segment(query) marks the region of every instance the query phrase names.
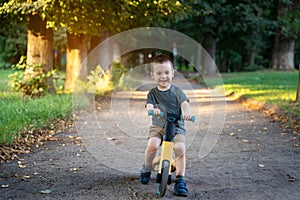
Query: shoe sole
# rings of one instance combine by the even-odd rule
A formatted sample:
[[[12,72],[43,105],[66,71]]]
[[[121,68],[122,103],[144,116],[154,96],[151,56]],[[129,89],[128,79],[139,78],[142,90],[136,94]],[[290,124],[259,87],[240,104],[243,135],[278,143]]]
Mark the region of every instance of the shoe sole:
[[[174,192],[175,195],[178,196],[183,197],[187,197],[188,195],[189,194],[179,193]]]

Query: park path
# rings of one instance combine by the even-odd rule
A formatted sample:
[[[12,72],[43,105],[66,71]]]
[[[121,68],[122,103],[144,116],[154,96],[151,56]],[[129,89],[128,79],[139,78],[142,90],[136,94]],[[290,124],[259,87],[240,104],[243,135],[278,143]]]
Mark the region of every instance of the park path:
[[[143,162],[143,154],[147,141],[147,128],[150,122],[145,114],[144,105],[145,92],[141,91],[127,94],[116,93],[111,98],[105,99],[98,103],[91,112],[85,112],[77,113],[75,127],[56,135],[58,141],[49,141],[39,147],[34,147],[30,154],[20,156],[18,160],[11,161],[0,165],[0,199],[156,199],[156,185],[154,172],[149,186],[140,184],[138,178],[140,168]],[[281,122],[268,116],[261,112],[250,110],[239,104],[223,96],[216,90],[198,89],[186,91],[191,100],[191,104],[197,119],[196,123],[187,122],[187,164],[186,179],[190,193],[188,199],[300,199],[300,137],[289,130],[281,129]],[[172,195],[173,183],[163,199],[182,199]]]

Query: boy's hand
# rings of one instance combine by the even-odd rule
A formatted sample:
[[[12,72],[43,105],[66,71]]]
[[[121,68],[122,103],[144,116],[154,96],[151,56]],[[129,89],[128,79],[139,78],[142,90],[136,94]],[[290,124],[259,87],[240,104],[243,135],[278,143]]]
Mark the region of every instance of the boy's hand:
[[[192,116],[191,114],[184,114],[183,112],[182,117],[182,119],[185,120],[191,120]]]
[[[153,109],[152,109],[155,116],[160,116],[161,111],[159,110],[161,109],[155,108]]]
[[[191,108],[188,102],[186,101],[184,101],[181,105],[182,115],[182,119],[185,120],[191,120],[192,115],[191,114]]]
[[[160,116],[161,111],[159,110],[161,109],[155,108],[154,107],[152,104],[147,104],[146,106],[147,112],[150,110],[152,110],[154,115],[156,116]]]

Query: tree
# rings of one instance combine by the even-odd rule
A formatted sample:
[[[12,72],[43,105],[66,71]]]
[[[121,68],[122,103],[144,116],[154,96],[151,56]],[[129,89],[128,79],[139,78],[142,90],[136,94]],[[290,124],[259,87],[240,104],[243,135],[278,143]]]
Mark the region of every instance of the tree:
[[[7,68],[11,67],[11,64],[17,64],[20,59],[20,57],[26,53],[27,37],[27,24],[25,21],[21,21],[15,16],[7,14],[2,14],[4,15],[0,15],[0,68]],[[0,7],[7,1],[0,0]]]
[[[270,10],[273,6],[272,2],[258,1],[242,1],[226,0],[212,2],[203,0],[201,1],[195,1],[192,6],[193,10],[189,18],[178,23],[176,27],[181,31],[192,37],[202,44],[212,58],[218,65],[221,68],[220,71],[242,71],[244,65],[255,65],[260,64],[257,59],[266,46],[265,42],[265,38],[269,36],[271,31],[274,26],[273,21],[269,19],[270,13],[269,15]],[[211,74],[215,73],[215,65],[209,65],[203,66],[202,73],[207,74]]]
[[[55,24],[61,25],[67,27],[67,58],[65,90],[68,91],[72,91],[74,86],[75,81],[81,69],[81,63],[87,57],[89,43],[91,40],[96,41],[100,41],[111,34],[114,34],[126,30],[143,26],[162,24],[168,18],[179,12],[182,12],[180,2],[173,0],[171,1],[161,0],[154,2],[149,0],[145,1],[140,0],[136,1],[124,0],[117,0],[113,2],[105,1],[90,1],[86,0],[82,1],[74,0],[68,0],[66,1],[55,1],[55,9],[50,20]],[[97,45],[93,41],[92,46]]]
[[[278,0],[277,10],[278,26],[275,39],[275,43],[273,48],[273,52],[271,65],[273,69],[290,70],[294,70],[294,50],[295,40],[298,36],[300,32],[300,12],[299,14],[300,5],[298,1],[296,0],[284,1],[286,0]]]
[[[88,54],[88,48],[90,39],[93,36],[97,36],[103,28],[103,24],[109,23],[108,18],[111,7],[108,6],[108,2],[104,1],[86,1],[69,0],[65,1],[54,1],[54,7],[53,12],[50,19],[52,26],[55,27],[61,26],[66,27],[67,31],[67,44],[66,57],[67,61],[66,66],[66,72],[65,91],[72,92],[74,87],[75,82],[79,75],[81,69],[81,65]]]
[[[53,69],[53,34],[52,29],[46,27],[47,20],[46,18],[48,11],[49,5],[49,1],[44,1],[20,0],[22,1],[14,0],[10,0],[2,5],[1,9],[1,13],[12,14],[16,15],[20,20],[27,18],[28,27],[27,48],[27,58],[26,62],[27,66],[25,72],[25,79],[31,78],[45,72],[49,71]],[[42,67],[40,71],[36,71],[35,67],[41,65]],[[52,83],[49,81],[50,85]]]
[[[298,76],[298,87],[296,97],[296,101],[299,101],[300,103],[300,63],[298,66],[299,75]]]
[[[47,71],[51,71],[53,68],[53,33],[52,29],[46,27],[46,21],[42,19],[42,17],[37,14],[33,14],[28,16],[28,32],[27,55],[27,64],[32,66],[41,64],[42,65],[44,70]],[[28,72],[29,74],[30,72],[31,68],[27,68]]]

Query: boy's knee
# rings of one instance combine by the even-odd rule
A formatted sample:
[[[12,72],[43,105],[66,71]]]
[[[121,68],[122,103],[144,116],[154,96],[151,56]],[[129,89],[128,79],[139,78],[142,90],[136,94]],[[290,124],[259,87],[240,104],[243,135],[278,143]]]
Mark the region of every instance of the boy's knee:
[[[177,142],[179,143],[175,143],[174,146],[174,151],[177,157],[177,154],[179,156],[184,154],[185,152],[185,144],[181,142]]]
[[[150,138],[148,142],[148,146],[147,148],[152,151],[157,151],[159,149],[161,141],[157,138]]]

